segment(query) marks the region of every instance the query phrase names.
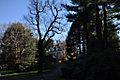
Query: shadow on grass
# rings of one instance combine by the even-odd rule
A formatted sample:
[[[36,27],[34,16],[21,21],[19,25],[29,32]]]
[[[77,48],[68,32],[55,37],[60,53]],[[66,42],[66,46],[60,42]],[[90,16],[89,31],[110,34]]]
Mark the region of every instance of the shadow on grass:
[[[37,72],[39,71],[35,71],[23,72],[17,73],[13,71],[3,71],[1,72],[0,73],[0,77],[21,77],[24,76],[22,77],[27,76],[29,77],[30,76],[42,75]],[[46,69],[48,70],[43,70],[43,73],[41,74],[44,74],[50,71],[50,69]]]

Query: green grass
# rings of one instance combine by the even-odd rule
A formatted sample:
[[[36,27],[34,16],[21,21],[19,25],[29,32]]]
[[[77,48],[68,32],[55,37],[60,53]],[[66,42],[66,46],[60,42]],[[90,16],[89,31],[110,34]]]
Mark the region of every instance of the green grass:
[[[34,75],[32,74],[38,74],[38,73],[37,69],[36,71],[22,72],[18,72],[14,70],[6,70],[4,71],[0,71],[0,77],[15,76],[19,76],[23,75],[21,76],[28,75],[32,75],[30,74]],[[44,67],[43,73],[45,73],[51,70],[52,66],[53,65],[48,65]]]
[[[1,74],[0,77],[4,77],[9,78],[12,80],[13,79],[17,79],[22,77],[31,78],[35,76],[39,76],[42,75],[37,73],[39,72],[37,70],[35,71],[23,72],[19,72],[11,70],[8,70],[4,71],[0,71],[0,75],[1,73],[2,75]],[[50,70],[51,71],[53,67],[51,64],[50,66],[44,67],[43,74],[42,72],[43,76],[44,74],[48,74]],[[62,79],[58,77],[54,77],[53,80],[64,80],[66,79]]]
[[[4,71],[0,71],[1,76],[2,75],[14,73],[17,71],[13,70],[6,70]]]
[[[24,72],[20,72],[18,73],[14,71],[4,71],[0,72],[0,75],[1,73],[0,77],[5,77],[18,76],[28,76],[39,75],[38,72],[39,71],[34,71]],[[47,69],[47,70],[43,70],[43,73],[45,73],[51,70]]]
[[[0,72],[1,73],[6,73],[8,74],[0,75],[0,77],[6,77],[12,79],[17,79],[23,77],[30,78],[36,76],[40,76],[42,74],[38,74],[38,71],[34,71],[26,72],[15,73],[14,71],[4,71]],[[53,80],[66,80],[58,76],[54,77],[53,76]],[[45,74],[49,72],[51,70],[49,69],[47,70],[43,70],[43,74]],[[11,73],[10,74],[10,72],[11,72]],[[12,74],[12,72],[13,72],[13,73]]]
[[[13,76],[17,76],[26,75],[35,74],[39,71],[29,71],[31,72],[26,72],[14,73],[16,72],[12,73],[8,73],[1,75],[0,76],[1,77]]]

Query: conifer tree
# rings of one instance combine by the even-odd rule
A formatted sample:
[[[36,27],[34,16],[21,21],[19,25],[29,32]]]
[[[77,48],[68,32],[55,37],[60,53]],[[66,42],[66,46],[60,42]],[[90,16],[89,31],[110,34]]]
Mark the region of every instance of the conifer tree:
[[[116,25],[114,23],[114,19],[119,19],[119,14],[115,14],[118,13],[120,11],[119,8],[120,5],[118,5],[119,1],[117,0],[116,1],[112,0],[103,0],[105,1],[97,0],[72,0],[73,6],[66,5],[65,7],[66,7],[68,11],[73,11],[76,13],[71,13],[67,15],[68,20],[72,22],[72,24],[76,23],[77,25],[77,29],[76,26],[71,25],[71,28],[69,33],[71,33],[71,35],[70,36],[68,35],[67,41],[70,41],[71,44],[76,40],[77,42],[77,39],[81,40],[81,43],[80,41],[82,48],[80,49],[85,50],[86,55],[83,56],[85,57],[80,57],[80,59],[75,63],[70,64],[68,65],[72,67],[68,67],[66,68],[68,73],[72,72],[72,73],[68,75],[75,80],[80,80],[78,79],[85,80],[117,80],[117,78],[120,79],[120,78],[118,75],[120,74],[119,70],[120,64],[118,63],[120,60],[119,47],[119,39],[117,31],[119,30],[119,29],[118,25],[120,24]],[[71,36],[74,33],[72,29],[80,30],[78,32],[78,34],[81,33],[83,34],[79,35],[80,37],[73,40],[70,39],[74,36]],[[73,47],[70,45],[71,49]],[[79,44],[78,42],[77,44]],[[68,46],[69,48],[69,45]]]

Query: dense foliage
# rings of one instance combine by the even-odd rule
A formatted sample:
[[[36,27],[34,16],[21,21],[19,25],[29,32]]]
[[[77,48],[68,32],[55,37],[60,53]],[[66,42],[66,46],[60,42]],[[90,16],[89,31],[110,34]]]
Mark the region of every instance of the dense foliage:
[[[10,25],[9,26],[5,32],[3,37],[2,40],[2,52],[1,57],[2,55],[2,61],[0,62],[4,62],[2,63],[7,64],[7,68],[10,69],[24,70],[25,69],[31,65],[31,64],[35,63],[36,47],[37,40],[34,38],[33,37],[33,36],[30,29],[25,28],[25,26],[20,23],[13,23]]]
[[[72,24],[66,40],[67,44],[67,49],[68,53],[71,57],[72,59],[73,54],[77,54],[77,58],[79,55],[79,58],[73,62],[69,63],[65,69],[63,69],[63,72],[66,73],[71,73],[68,75],[72,77],[69,78],[73,78],[76,80],[116,80],[117,78],[120,79],[120,77],[118,76],[120,73],[120,68],[119,70],[120,64],[120,60],[119,47],[119,40],[118,33],[117,33],[119,29],[118,25],[117,25],[113,23],[115,20],[116,18],[116,21],[119,20],[119,14],[116,14],[120,11],[119,8],[119,2],[118,0],[114,1],[104,0],[105,1],[95,0],[96,1],[90,0],[72,0],[72,4],[74,5],[66,5],[64,6],[69,12],[68,16],[67,14],[68,21],[72,22]],[[72,52],[72,56],[71,54]]]

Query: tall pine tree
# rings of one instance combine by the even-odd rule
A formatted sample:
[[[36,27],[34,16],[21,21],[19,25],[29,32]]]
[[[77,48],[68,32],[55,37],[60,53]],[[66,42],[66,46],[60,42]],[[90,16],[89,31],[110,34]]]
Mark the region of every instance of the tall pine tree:
[[[65,5],[66,9],[69,11],[74,11],[74,14],[73,12],[67,15],[68,20],[72,22],[72,24],[78,24],[76,25],[72,25],[67,38],[67,44],[68,42],[71,44],[75,42],[73,41],[81,40],[76,44],[80,44],[82,52],[84,52],[83,59],[81,56],[78,62],[77,60],[77,65],[76,63],[72,64],[72,65],[73,66],[65,69],[69,69],[64,71],[68,72],[72,72],[72,73],[68,75],[75,80],[81,79],[82,80],[116,80],[117,78],[120,79],[120,78],[118,75],[120,74],[119,70],[120,65],[119,60],[120,62],[119,45],[119,38],[117,32],[119,30],[118,26],[114,24],[114,19],[119,19],[119,14],[115,14],[118,13],[120,11],[119,8],[119,4],[118,6],[119,1],[117,0],[116,1],[110,0],[111,1],[107,0],[102,1],[100,0],[72,0],[73,6]],[[74,33],[74,29],[78,30],[76,37],[78,36],[78,38],[74,39],[75,38],[71,38],[75,36]],[[72,51],[72,49],[74,45],[74,44],[67,47],[70,47]],[[69,51],[68,54],[70,54]]]

